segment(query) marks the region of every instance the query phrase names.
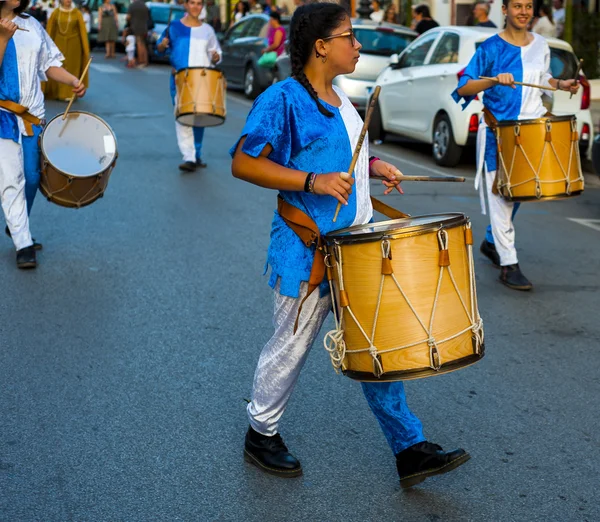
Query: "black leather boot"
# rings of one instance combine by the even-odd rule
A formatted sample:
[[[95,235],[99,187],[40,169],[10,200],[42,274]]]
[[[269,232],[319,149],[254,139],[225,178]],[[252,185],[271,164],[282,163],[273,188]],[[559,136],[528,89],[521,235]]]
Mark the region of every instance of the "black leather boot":
[[[520,269],[518,264],[513,264],[515,265],[501,266],[500,281],[510,288],[524,291],[528,291],[532,289],[533,285],[523,274]]]
[[[495,246],[495,244],[491,243],[484,239],[484,240],[481,244],[480,248],[480,252],[486,256],[492,263],[495,267],[500,268],[500,258]]]
[[[34,238],[32,238],[33,242],[33,246],[35,250],[42,250],[43,246],[41,243],[37,243]],[[10,238],[12,237],[9,229],[7,225],[5,228],[5,234]]]
[[[396,455],[397,470],[400,477],[400,484],[402,488],[408,488],[413,486],[422,482],[428,477],[445,473],[455,469],[469,460],[470,456],[464,449],[458,449],[445,453],[439,445],[424,441],[410,447]]]
[[[16,258],[17,267],[20,269],[25,269],[36,268],[37,264],[36,257],[36,253],[33,245],[17,251]]]
[[[302,475],[302,468],[300,463],[288,450],[279,434],[269,437],[256,432],[252,427],[249,427],[245,440],[244,459],[267,473],[281,477],[296,477]]]
[[[197,166],[195,162],[189,161],[185,161],[179,165],[179,170],[187,172],[193,172],[196,170]]]

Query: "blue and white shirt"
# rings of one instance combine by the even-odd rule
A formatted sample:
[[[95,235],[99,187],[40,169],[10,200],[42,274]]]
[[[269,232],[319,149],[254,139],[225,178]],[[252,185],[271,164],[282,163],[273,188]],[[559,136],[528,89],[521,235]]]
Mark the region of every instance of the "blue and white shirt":
[[[274,162],[291,169],[318,173],[347,172],[362,126],[362,120],[348,98],[341,90],[333,86],[342,103],[338,108],[321,100],[322,104],[333,113],[333,117],[328,117],[320,113],[314,100],[303,86],[291,77],[270,87],[255,100],[241,135],[246,138],[241,150],[252,157],[258,157],[268,143],[273,149],[268,158]],[[336,223],[332,221],[337,205],[337,200],[331,196],[311,194],[300,191],[279,191],[284,200],[305,212],[315,221],[321,233],[325,234],[333,230],[370,222],[373,214],[369,193],[368,136],[364,142],[354,172],[355,183],[347,205],[342,205]],[[315,247],[309,249],[275,211],[272,227],[266,267],[271,266],[270,285],[273,289],[280,279],[280,294],[291,297],[298,297],[301,281],[308,281],[314,257]],[[328,291],[327,280],[321,284],[321,294]],[[233,157],[239,142],[229,151]]]
[[[16,25],[28,31],[21,31],[17,30],[8,43],[0,68],[0,99],[14,102],[26,107],[31,114],[41,119],[45,117],[44,96],[41,89],[41,81],[47,81],[46,72],[50,67],[61,67],[64,57],[46,32],[35,18],[25,15],[21,15],[12,20]],[[19,143],[21,134],[25,134],[25,130],[22,120],[12,113],[0,108],[0,139],[9,139]]]
[[[156,44],[160,44],[165,37],[169,38],[170,61],[173,69],[177,72],[183,69],[194,67],[213,67],[212,56],[213,52],[217,52],[220,61],[222,57],[222,52],[214,30],[209,24],[203,23],[197,27],[189,27],[183,24],[180,19],[168,25]],[[170,84],[171,94],[174,100],[175,92],[175,84],[174,77],[171,76]]]

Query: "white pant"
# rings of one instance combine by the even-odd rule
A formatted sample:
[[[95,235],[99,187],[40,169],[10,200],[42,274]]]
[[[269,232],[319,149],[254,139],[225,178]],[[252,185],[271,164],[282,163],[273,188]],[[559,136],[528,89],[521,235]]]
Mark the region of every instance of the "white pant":
[[[12,140],[0,138],[0,200],[4,213],[7,225],[10,231],[16,249],[20,250],[33,244],[30,232],[25,193],[25,182],[23,152],[21,144],[16,143]]]
[[[515,231],[512,217],[513,211],[514,203],[506,200],[500,196],[492,193],[492,189],[496,176],[496,171],[488,172],[486,168],[486,183],[490,221],[496,249],[500,257],[501,266],[513,265],[518,263],[516,247],[515,246]]]
[[[306,294],[307,284],[302,282],[299,299],[280,295],[278,282],[274,292],[275,300],[273,322],[275,330],[271,338],[262,350],[255,373],[253,386],[252,399],[247,408],[250,425],[255,431],[271,437],[277,433],[278,422],[283,414],[309,352],[331,308],[331,299],[329,295],[321,298],[317,287],[303,304],[297,332],[293,335],[293,329],[300,303]]]
[[[196,135],[200,132],[193,127],[183,125],[176,121],[175,120],[176,133],[178,146],[183,157],[183,162],[196,162],[197,156],[197,150]],[[202,142],[202,138],[200,138],[200,147]],[[203,137],[203,130],[202,135]]]
[[[131,50],[126,50],[127,58],[129,62],[132,62],[134,60],[135,56],[135,49]]]

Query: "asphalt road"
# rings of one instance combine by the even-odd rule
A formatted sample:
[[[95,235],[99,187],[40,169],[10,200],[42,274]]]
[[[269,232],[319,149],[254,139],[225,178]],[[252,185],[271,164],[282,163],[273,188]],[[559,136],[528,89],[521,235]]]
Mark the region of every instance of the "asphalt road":
[[[532,293],[518,293],[500,285],[496,270],[477,253],[476,266],[479,301],[486,337],[486,357],[477,365],[448,375],[407,383],[409,403],[424,423],[427,437],[449,449],[461,445],[473,455],[471,461],[451,474],[429,480],[408,492],[400,490],[392,455],[355,381],[335,375],[320,341],[316,343],[282,423],[282,433],[291,450],[303,461],[304,477],[286,481],[265,475],[242,461],[242,443],[247,424],[244,399],[249,396],[256,359],[271,330],[272,296],[262,272],[276,194],[231,178],[228,151],[241,129],[250,105],[238,94],[230,95],[226,124],[206,130],[204,158],[210,167],[193,174],[181,174],[168,89],[168,67],[153,66],[145,70],[126,70],[121,62],[106,62],[99,54],[91,72],[91,91],[75,108],[92,111],[109,121],[118,138],[119,160],[104,198],[82,210],[63,209],[38,198],[31,219],[34,236],[45,244],[37,271],[17,271],[10,242],[5,237],[0,251],[0,521],[122,521],[171,520],[202,521],[599,521],[600,445],[598,405],[600,354],[600,188],[593,178],[582,196],[570,200],[523,205],[516,221],[521,267],[536,286]],[[477,245],[486,224],[470,179],[466,184],[405,184],[405,196],[389,196],[386,201],[414,215],[457,210],[471,216]],[[408,174],[474,175],[472,160],[452,170],[433,166],[427,148],[394,141],[372,149]],[[52,102],[49,113],[64,111],[64,104]],[[382,194],[381,185],[373,184],[373,193]]]

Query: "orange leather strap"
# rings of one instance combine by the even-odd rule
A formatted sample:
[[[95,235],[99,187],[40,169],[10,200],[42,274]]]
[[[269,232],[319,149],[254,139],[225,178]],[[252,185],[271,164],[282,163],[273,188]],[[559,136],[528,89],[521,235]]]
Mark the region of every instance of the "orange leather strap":
[[[27,108],[15,102],[7,100],[0,100],[0,107],[8,111],[13,113],[18,116],[22,119],[24,124],[27,136],[34,136],[32,125],[41,125],[41,120],[33,115],[29,113]]]

